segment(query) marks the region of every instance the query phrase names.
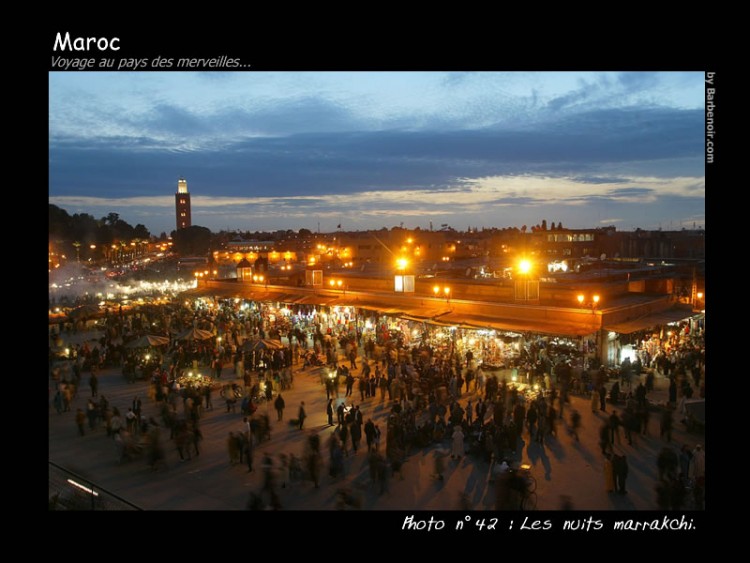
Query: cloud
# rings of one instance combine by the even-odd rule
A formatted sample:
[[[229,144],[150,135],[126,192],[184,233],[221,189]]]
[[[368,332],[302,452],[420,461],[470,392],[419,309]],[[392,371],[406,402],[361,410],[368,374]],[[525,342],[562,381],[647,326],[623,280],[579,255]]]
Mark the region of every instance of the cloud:
[[[218,140],[211,140],[230,131],[249,131],[252,120],[257,134],[267,123],[282,122],[284,112],[253,118],[239,110],[219,117],[196,118],[175,107],[161,105],[155,110],[147,127],[136,137],[117,135],[84,141],[70,136],[53,138],[50,143],[51,193],[74,190],[82,194],[86,189],[99,193],[103,183],[135,174],[152,181],[181,174],[204,185],[220,183],[226,195],[240,195],[249,188],[261,193],[332,191],[338,193],[369,188],[398,189],[405,187],[448,186],[454,178],[527,173],[577,174],[595,184],[603,168],[620,167],[618,173],[628,172],[628,163],[649,164],[656,174],[660,166],[684,170],[685,158],[694,170],[702,167],[702,112],[687,110],[612,111],[588,113],[521,132],[495,128],[454,131],[378,131],[311,133],[271,137],[236,135]],[[341,127],[348,120],[343,110],[312,104],[287,115],[288,125],[327,108],[340,114]],[[168,131],[180,130],[179,141],[167,141]],[[147,182],[140,189],[151,189]]]
[[[574,181],[579,183],[602,184],[625,183],[632,181],[627,178],[622,178],[602,176],[578,176],[571,179]]]
[[[608,197],[617,200],[622,200],[635,202],[640,201],[654,201],[656,194],[656,190],[652,188],[636,187],[637,186],[617,189],[612,189],[602,197]]]
[[[646,72],[622,72],[618,73],[596,73],[578,78],[578,87],[552,98],[547,102],[546,109],[551,113],[564,113],[577,112],[585,107],[588,111],[600,109],[609,109],[629,107],[634,108],[642,108],[652,106],[666,106],[669,99],[673,97],[669,94],[675,89],[673,77],[668,73]]]
[[[624,89],[625,91],[640,92],[655,87],[659,84],[660,78],[658,73],[641,71],[642,72],[625,72],[619,73],[617,80]]]
[[[618,178],[611,186],[600,182],[593,191],[592,184],[565,177],[539,177],[526,175],[460,179],[454,186],[440,189],[372,190],[342,194],[333,194],[240,197],[192,195],[191,200],[193,213],[224,213],[234,208],[245,207],[253,214],[277,212],[283,213],[302,208],[312,211],[333,210],[340,212],[360,212],[368,214],[409,213],[419,214],[445,212],[452,210],[471,212],[488,205],[498,206],[519,205],[527,206],[545,204],[577,206],[588,202],[604,200],[633,202],[654,201],[660,197],[695,197],[695,178],[678,178],[667,180],[656,178],[635,178],[633,186],[623,187]],[[159,208],[171,211],[174,207],[174,196],[139,196],[122,198],[87,196],[50,196],[49,202],[63,207],[113,209],[142,207]]]
[[[74,79],[61,72],[50,77],[49,195],[51,203],[106,212],[122,209],[171,223],[177,177],[187,177],[193,198],[194,220],[261,223],[269,218],[288,224],[315,216],[354,214],[372,222],[388,217],[477,217],[486,223],[518,220],[520,214],[553,208],[598,222],[601,217],[619,217],[625,225],[634,221],[632,207],[649,203],[640,216],[644,217],[666,202],[672,206],[657,213],[699,216],[705,197],[703,146],[704,111],[692,99],[703,78],[689,73],[557,73],[550,78],[532,73],[246,73],[231,73],[218,77],[189,73],[153,73],[103,77],[76,74],[77,90],[61,88]],[[109,87],[99,90],[84,87],[89,81]],[[679,104],[671,102],[683,91],[690,92]],[[523,222],[539,222],[524,215]]]
[[[149,113],[145,116],[132,117],[128,118],[127,123],[154,136],[165,135],[172,137],[186,137],[201,136],[211,132],[216,128],[205,116],[200,116],[195,113],[173,104],[160,103],[155,105]]]

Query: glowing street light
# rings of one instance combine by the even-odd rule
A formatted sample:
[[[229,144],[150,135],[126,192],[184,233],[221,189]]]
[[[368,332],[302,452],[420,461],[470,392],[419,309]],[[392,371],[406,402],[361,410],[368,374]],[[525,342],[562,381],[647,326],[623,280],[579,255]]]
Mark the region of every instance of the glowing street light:
[[[531,270],[532,268],[532,264],[529,260],[525,259],[522,259],[519,263],[519,272],[524,275],[528,274]]]
[[[328,282],[329,286],[333,289],[337,289],[342,291],[343,294],[345,294],[346,286],[343,280],[339,278],[331,278]]]
[[[396,259],[396,271],[394,277],[394,291],[401,293],[408,292],[410,293],[415,291],[414,275],[406,273],[407,269],[409,266],[409,260],[404,257]]]
[[[440,297],[442,293],[448,303],[450,301],[451,289],[449,286],[443,286],[435,285],[433,288],[433,292],[436,298]]]
[[[592,294],[589,301],[583,293],[576,295],[576,300],[580,306],[586,306],[590,307],[593,313],[598,306],[600,302],[601,298],[599,294]]]

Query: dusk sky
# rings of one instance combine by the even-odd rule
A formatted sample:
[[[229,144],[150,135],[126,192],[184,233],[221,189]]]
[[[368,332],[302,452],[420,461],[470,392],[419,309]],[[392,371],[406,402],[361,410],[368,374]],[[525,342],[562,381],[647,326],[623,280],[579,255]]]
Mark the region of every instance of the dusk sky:
[[[53,72],[49,73],[49,201],[73,213],[87,212],[98,218],[114,211],[131,224],[142,223],[154,234],[175,229],[174,195],[179,177],[186,178],[192,201],[192,223],[215,230],[269,230],[306,228],[323,231],[376,229],[395,226],[430,228],[510,227],[562,221],[565,227],[586,228],[613,225],[619,230],[705,227],[704,76],[702,72],[149,72],[119,73]]]

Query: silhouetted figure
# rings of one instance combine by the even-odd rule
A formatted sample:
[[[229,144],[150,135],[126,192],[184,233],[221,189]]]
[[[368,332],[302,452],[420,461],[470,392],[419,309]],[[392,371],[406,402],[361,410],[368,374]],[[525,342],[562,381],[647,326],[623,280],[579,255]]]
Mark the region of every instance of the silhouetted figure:
[[[285,407],[285,402],[281,394],[279,393],[274,403],[274,406],[277,412],[277,421],[281,421],[283,417],[283,411]]]
[[[626,485],[625,485],[628,473],[627,457],[623,454],[614,454],[612,458],[612,466],[615,483],[615,489],[618,494],[627,494]]]

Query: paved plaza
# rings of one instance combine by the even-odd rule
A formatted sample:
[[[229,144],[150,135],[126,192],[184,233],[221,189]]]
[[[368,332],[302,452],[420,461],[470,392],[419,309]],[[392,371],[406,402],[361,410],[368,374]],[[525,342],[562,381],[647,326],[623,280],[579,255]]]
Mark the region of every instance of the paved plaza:
[[[437,445],[410,453],[400,473],[388,479],[386,491],[381,494],[379,485],[371,482],[364,438],[358,454],[345,458],[345,477],[335,480],[328,476],[328,438],[334,429],[327,425],[325,389],[321,382],[321,368],[301,369],[301,364],[294,366],[294,388],[283,392],[286,408],[283,421],[278,421],[272,405],[261,403],[258,413],[267,412],[271,425],[271,439],[255,446],[254,471],[249,473],[245,464],[230,465],[227,444],[228,432],[241,430],[243,414],[228,412],[217,390],[213,394],[213,410],[205,410],[199,424],[204,437],[199,454],[182,463],[168,430],[161,429],[167,464],[152,472],[143,457],[118,463],[115,445],[102,426],[79,437],[75,419],[76,409],[84,409],[91,393],[86,372],[70,411],[58,414],[52,405],[55,382],[50,379],[49,436],[49,460],[146,510],[245,510],[251,492],[259,492],[263,481],[261,462],[267,452],[277,464],[280,454],[302,455],[306,438],[311,433],[319,434],[324,465],[319,489],[311,481],[291,482],[277,490],[283,510],[335,510],[338,490],[345,489],[360,501],[363,510],[495,510],[495,486],[489,478],[489,463],[468,455],[459,460],[445,459],[444,480],[436,480],[433,475]],[[565,496],[576,510],[656,510],[657,454],[665,444],[659,437],[659,415],[652,413],[648,436],[639,436],[632,447],[623,438],[619,448],[628,458],[627,494],[606,493],[598,437],[606,413],[592,413],[589,399],[573,396],[568,408],[577,408],[583,419],[578,443],[568,433],[569,410],[559,422],[557,436],[546,440],[543,446],[532,442],[524,429],[522,449],[517,452],[517,461],[530,464],[537,482],[538,510],[559,510]],[[143,413],[161,422],[158,405],[148,397],[149,382],[128,383],[118,367],[99,372],[99,391],[124,415],[136,395],[143,400]],[[369,417],[382,428],[381,451],[385,452],[386,418],[391,406],[378,396],[361,401],[356,383],[353,394],[346,402],[360,405],[365,422]],[[676,414],[672,445],[677,450],[683,445],[705,444],[704,434],[688,433]],[[648,397],[653,404],[666,403],[668,379],[657,375],[655,389]],[[300,401],[304,401],[308,417],[302,431],[289,425],[289,419],[296,418]],[[238,382],[229,363],[224,367],[221,383]],[[67,337],[77,343],[100,336],[95,331]],[[475,392],[462,394],[461,403],[478,398]],[[359,375],[362,365],[360,360],[354,374]]]

